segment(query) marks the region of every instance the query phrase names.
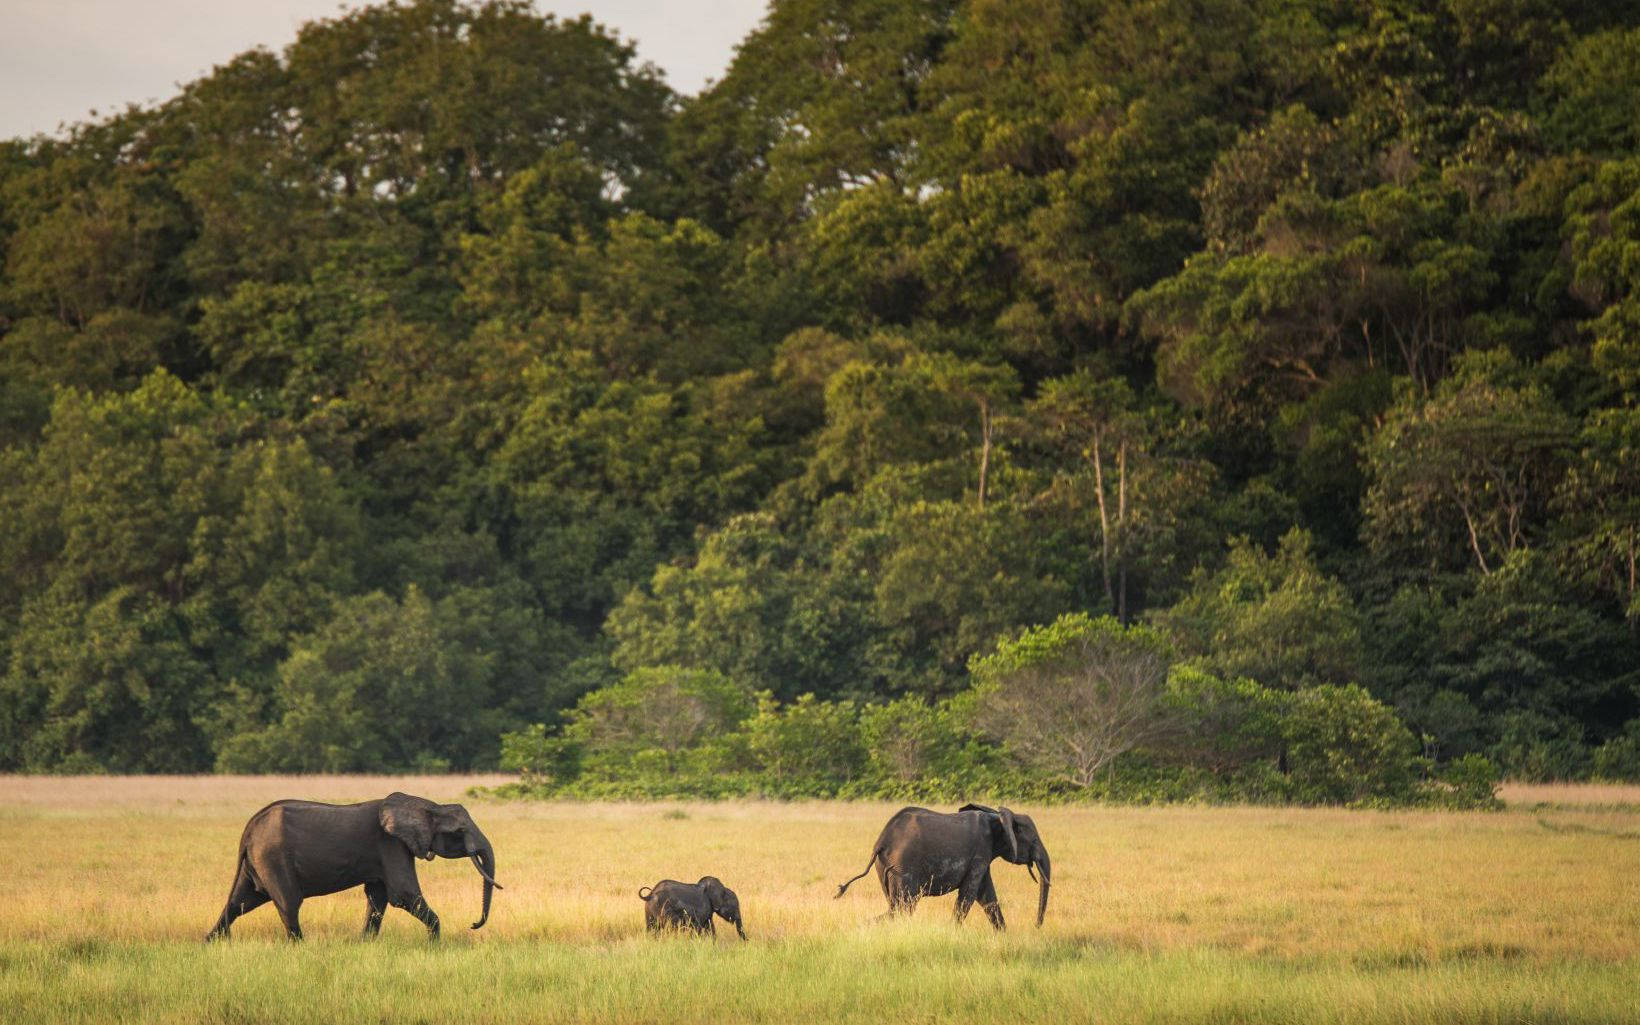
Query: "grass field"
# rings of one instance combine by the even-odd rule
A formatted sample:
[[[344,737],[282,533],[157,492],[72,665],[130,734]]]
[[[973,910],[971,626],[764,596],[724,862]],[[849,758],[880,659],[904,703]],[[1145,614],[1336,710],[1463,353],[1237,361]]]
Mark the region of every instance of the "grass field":
[[[360,891],[313,900],[302,908],[307,944],[284,942],[271,907],[241,919],[229,944],[200,944],[226,896],[243,821],[266,801],[287,795],[346,802],[400,789],[447,801],[480,780],[456,778],[0,778],[0,1022],[153,1022],[947,1022],[1640,1022],[1640,788],[1523,788],[1504,792],[1511,808],[1494,814],[1233,808],[1030,808],[1053,857],[1055,883],[1045,928],[1030,927],[1036,889],[1022,869],[999,863],[995,875],[1011,931],[995,935],[979,913],[953,927],[950,897],[926,901],[911,921],[875,922],[884,900],[870,877],[834,902],[835,885],[861,869],[890,804],[532,804],[463,799],[497,847],[499,891],[490,925],[473,933],[481,886],[467,863],[418,863],[427,898],[445,921],[445,940],[430,947],[419,924],[392,910],[378,942],[357,940],[365,909]],[[714,872],[740,893],[750,942],[647,938],[635,889],[663,877],[690,879]]]

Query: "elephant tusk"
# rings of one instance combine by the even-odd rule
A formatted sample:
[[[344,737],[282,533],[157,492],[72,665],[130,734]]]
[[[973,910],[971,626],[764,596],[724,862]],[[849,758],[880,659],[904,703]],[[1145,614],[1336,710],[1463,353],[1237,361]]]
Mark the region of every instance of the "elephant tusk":
[[[1037,877],[1034,871],[1034,862],[1028,861],[1026,865],[1028,873],[1033,882],[1037,881]]]
[[[484,880],[499,890],[504,888],[484,869],[480,860],[476,852],[469,855],[476,869]]]

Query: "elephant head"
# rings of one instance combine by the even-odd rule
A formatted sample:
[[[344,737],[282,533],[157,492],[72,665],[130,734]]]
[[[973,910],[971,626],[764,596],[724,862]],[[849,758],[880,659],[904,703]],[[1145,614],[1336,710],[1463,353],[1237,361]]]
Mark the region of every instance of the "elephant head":
[[[698,884],[709,900],[711,911],[734,925],[740,938],[745,941],[747,937],[743,929],[739,904],[737,895],[723,884],[715,877],[707,876],[699,880]]]
[[[456,804],[439,804],[417,797],[396,792],[383,800],[379,816],[383,830],[404,844],[412,856],[429,860],[436,856],[447,858],[470,858],[484,881],[481,918],[471,928],[478,929],[488,921],[493,890],[504,888],[494,879],[495,859],[493,847],[462,805]]]
[[[993,857],[1000,857],[1012,864],[1023,864],[1039,885],[1039,897],[1037,925],[1041,926],[1045,916],[1051,882],[1051,861],[1032,819],[1027,815],[1017,815],[1004,806],[993,809],[978,805],[968,805],[959,810],[975,810],[996,814],[1000,828],[993,830]]]

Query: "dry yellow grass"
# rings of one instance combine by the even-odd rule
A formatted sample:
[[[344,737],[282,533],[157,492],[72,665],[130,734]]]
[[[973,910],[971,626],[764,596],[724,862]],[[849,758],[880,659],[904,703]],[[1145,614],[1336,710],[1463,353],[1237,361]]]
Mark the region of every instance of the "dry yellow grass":
[[[473,778],[153,778],[55,779],[0,777],[0,1005],[96,1021],[130,1010],[106,988],[155,986],[195,971],[244,972],[247,993],[264,967],[323,991],[319,978],[345,962],[358,974],[359,1015],[378,1018],[391,981],[428,956],[418,923],[394,910],[377,945],[356,942],[365,903],[357,890],[304,905],[305,950],[284,945],[271,908],[237,922],[229,954],[197,945],[226,898],[238,835],[248,815],[278,796],[362,800],[397,789],[466,804],[496,845],[502,883],[490,925],[474,934],[480,885],[465,862],[419,863],[424,888],[447,929],[433,976],[463,968],[540,998],[495,1009],[496,1020],[548,1020],[540,972],[587,991],[592,1020],[696,1020],[647,997],[646,976],[711,975],[741,1020],[771,1020],[826,1006],[827,986],[852,987],[854,971],[910,973],[882,993],[938,991],[951,1019],[992,1020],[964,1002],[970,973],[994,971],[1050,1011],[1091,999],[1087,986],[1114,986],[1132,1016],[1170,1020],[1315,1020],[1318,1008],[1356,1009],[1338,1020],[1439,1020],[1442,1007],[1483,1022],[1531,1011],[1542,1020],[1622,1021],[1630,983],[1640,975],[1640,812],[1616,800],[1535,799],[1525,810],[1496,813],[1364,812],[1325,809],[1030,807],[1054,859],[1055,883],[1045,929],[1029,928],[1035,888],[1022,869],[998,863],[995,877],[1012,930],[996,938],[978,913],[959,931],[950,926],[951,897],[927,900],[912,923],[875,924],[884,900],[870,877],[834,901],[836,883],[858,872],[893,805],[765,802],[620,804],[501,802],[461,797]],[[718,874],[740,894],[751,944],[656,943],[643,936],[639,885]],[[886,994],[881,1008],[865,995],[825,1016],[849,1021],[865,1006],[903,1017],[909,1008]],[[216,1020],[217,1009],[161,1000],[170,1021]],[[744,975],[789,994],[789,1002],[731,992]],[[305,1020],[274,1001],[245,1020]],[[1218,997],[1180,1003],[1179,983]]]
[[[1640,785],[1592,783],[1568,784],[1512,783],[1504,783],[1499,789],[1499,797],[1510,807],[1542,805],[1599,806],[1629,806],[1640,810]]]

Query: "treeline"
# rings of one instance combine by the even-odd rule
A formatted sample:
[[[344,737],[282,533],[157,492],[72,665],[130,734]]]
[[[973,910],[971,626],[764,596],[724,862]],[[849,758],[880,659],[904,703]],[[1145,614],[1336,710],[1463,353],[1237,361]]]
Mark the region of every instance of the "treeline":
[[[38,771],[340,771],[487,767],[507,758],[555,786],[598,787],[612,765],[775,792],[893,791],[905,733],[934,736],[920,777],[1030,789],[1217,788],[1287,800],[1360,800],[1306,776],[1355,724],[1384,738],[1385,793],[1409,793],[1449,774],[1640,779],[1640,13],[1596,0],[776,0],[719,83],[685,98],[593,21],[540,18],[524,3],[415,0],[309,24],[284,53],[244,53],[163,103],[0,148],[0,769]],[[1153,729],[1087,774],[1033,753],[1030,703],[999,698],[1045,678],[1024,664],[987,681],[983,667],[1042,629],[1107,616],[1124,643],[1152,635],[1169,653],[1143,704]],[[835,719],[845,767],[787,771],[781,758],[840,749],[801,739]]]
[[[741,797],[955,800],[976,794],[1008,794],[1014,800],[1229,801],[1377,806],[1417,804],[1466,809],[1495,807],[1499,771],[1487,757],[1473,753],[1436,765],[1393,710],[1356,685],[1320,684],[1291,692],[1214,674],[1203,659],[1182,659],[1164,631],[1075,613],[1002,642],[994,653],[971,662],[974,686],[946,699],[904,696],[890,701],[821,700],[807,693],[787,705],[714,671],[664,667],[643,669],[585,696],[554,735],[541,724],[503,736],[502,768],[521,771],[521,781],[494,788],[502,796],[596,798]],[[1596,761],[1617,753],[1608,745]]]

